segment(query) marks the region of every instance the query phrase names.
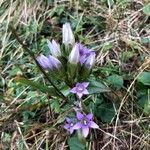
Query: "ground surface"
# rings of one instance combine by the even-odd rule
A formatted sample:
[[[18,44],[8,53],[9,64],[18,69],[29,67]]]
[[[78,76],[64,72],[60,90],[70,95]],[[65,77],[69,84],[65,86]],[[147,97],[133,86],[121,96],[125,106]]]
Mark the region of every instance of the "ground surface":
[[[150,21],[148,10],[142,9],[149,4],[148,0],[117,0],[113,2],[112,0],[70,1],[59,1],[52,2],[52,0],[26,0],[22,1],[16,0],[1,0],[0,3],[0,91],[0,149],[22,150],[25,149],[31,150],[40,149],[63,150],[68,149],[68,140],[70,136],[62,127],[61,120],[68,112],[65,112],[57,99],[57,101],[45,94],[28,85],[20,84],[16,79],[22,76],[33,81],[40,81],[46,84],[46,81],[38,70],[33,60],[27,52],[22,49],[22,47],[11,33],[9,27],[10,23],[16,30],[18,34],[36,56],[42,52],[47,53],[49,49],[45,48],[46,39],[50,39],[54,38],[61,43],[61,30],[62,26],[66,21],[70,22],[77,40],[96,50],[97,56],[96,64],[93,73],[107,85],[112,87],[112,92],[102,94],[104,100],[118,106],[114,116],[111,111],[104,108],[99,118],[98,116],[96,121],[99,125],[101,129],[100,131],[95,130],[93,139],[89,139],[89,149],[94,150],[132,150],[146,150],[150,149],[150,89]]]

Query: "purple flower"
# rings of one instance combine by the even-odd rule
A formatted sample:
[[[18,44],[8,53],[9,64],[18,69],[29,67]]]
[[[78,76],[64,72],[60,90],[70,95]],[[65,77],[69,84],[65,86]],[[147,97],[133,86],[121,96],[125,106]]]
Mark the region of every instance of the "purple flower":
[[[50,55],[48,56],[49,62],[52,66],[51,70],[59,69],[62,65],[62,63],[56,58]]]
[[[60,61],[56,58],[50,55],[47,57],[43,55],[41,55],[36,58],[39,63],[40,64],[42,68],[46,69],[53,70],[59,69],[62,65]]]
[[[95,55],[95,52],[93,50],[89,49],[81,44],[79,43],[78,42],[78,47],[80,55],[80,64],[83,65],[89,56],[94,53]]]
[[[47,69],[51,69],[52,68],[52,64],[50,63],[48,58],[45,56],[41,54],[41,55],[36,58],[38,62],[41,66],[42,68]]]
[[[70,90],[70,92],[75,93],[76,93],[76,95],[80,98],[85,94],[89,94],[88,90],[86,88],[88,87],[89,83],[90,82],[85,82],[81,83],[77,83],[75,87]]]
[[[48,46],[50,50],[52,55],[57,58],[57,57],[61,56],[61,53],[59,44],[57,44],[55,40],[51,40],[53,41],[51,42],[48,40],[47,39]]]
[[[66,124],[65,122],[64,128],[68,131],[69,131],[70,134],[72,134],[74,130],[73,128],[74,124],[72,119],[67,117],[66,120]]]
[[[91,53],[86,59],[86,60],[84,64],[85,68],[90,69],[88,70],[92,69],[93,66],[95,62],[95,58],[96,54],[95,53]]]
[[[88,136],[89,132],[89,128],[99,128],[99,126],[94,122],[93,121],[93,114],[90,113],[86,115],[82,114],[79,112],[77,112],[76,115],[77,119],[80,121],[76,123],[73,127],[74,130],[82,129],[82,135],[86,138]]]

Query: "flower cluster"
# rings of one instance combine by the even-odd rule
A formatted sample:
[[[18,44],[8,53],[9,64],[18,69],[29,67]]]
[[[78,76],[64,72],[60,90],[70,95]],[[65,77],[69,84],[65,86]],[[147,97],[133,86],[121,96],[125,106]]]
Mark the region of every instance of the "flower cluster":
[[[79,101],[79,107],[78,109],[74,109],[76,110],[76,115],[77,121],[78,122],[74,123],[71,118],[66,118],[66,124],[64,126],[65,129],[69,131],[70,135],[71,134],[75,131],[73,130],[82,130],[82,136],[86,138],[88,136],[89,132],[89,128],[93,128],[97,129],[100,127],[94,122],[93,121],[93,114],[90,113],[86,115],[79,112],[81,108],[80,107],[81,107],[81,103]],[[85,82],[81,83],[77,83],[76,86],[71,89],[70,92],[76,94],[79,99],[81,99],[81,97],[85,94],[89,94],[88,90],[87,89],[87,88],[89,84],[89,82]]]
[[[80,62],[80,65],[86,67],[87,69],[91,69],[93,67],[95,60],[95,52],[93,50],[89,49],[81,44],[82,43],[76,43],[73,48],[69,56],[69,62],[76,64]]]
[[[55,40],[50,41],[48,40],[47,39],[48,46],[50,50],[51,55],[47,56],[41,55],[37,57],[37,60],[41,66],[42,67],[45,69],[51,70],[52,71],[61,67],[63,67],[63,65],[61,65],[65,62],[61,62],[59,59],[59,58],[64,57],[68,57],[68,62],[72,64],[76,64],[80,63],[80,65],[85,67],[86,68],[90,70],[93,66],[95,61],[95,53],[93,50],[89,49],[81,44],[82,43],[75,43],[75,41],[74,36],[69,23],[65,23],[63,26],[62,34],[63,36],[63,44],[68,47],[69,45],[73,45],[72,50],[69,55],[70,56],[65,56],[65,54],[61,51],[60,46]]]
[[[94,122],[93,121],[93,114],[89,113],[88,115],[80,113],[83,112],[83,111],[81,103],[81,99],[83,95],[87,95],[89,94],[88,90],[89,82],[85,82],[85,81],[90,74],[95,61],[95,57],[96,55],[94,50],[88,48],[80,43],[75,43],[75,39],[71,27],[69,23],[65,23],[63,26],[62,33],[62,42],[64,46],[60,46],[55,40],[51,40],[51,41],[47,40],[47,43],[50,50],[50,54],[48,56],[44,56],[43,54],[37,57],[37,60],[40,65],[43,69],[45,69],[51,73],[53,73],[56,75],[53,77],[58,77],[60,72],[61,75],[59,79],[64,82],[69,86],[70,86],[70,93],[76,94],[77,102],[79,101],[80,105],[80,107],[76,109],[75,108],[76,114],[76,118],[71,118],[67,117],[66,120],[66,124],[65,122],[64,128],[69,131],[70,134],[74,133],[74,130],[78,130],[81,131],[82,135],[85,137],[87,137],[89,133],[89,129],[92,128],[98,128],[98,125]],[[79,81],[79,80],[84,82],[76,82]]]
[[[70,135],[71,134],[75,131],[73,130],[82,130],[82,134],[85,138],[87,137],[89,133],[89,129],[92,128],[98,129],[99,127],[93,120],[93,114],[90,113],[86,115],[79,112],[76,112],[76,118],[77,120],[75,124],[72,118],[68,118],[67,116],[66,120],[66,124],[64,126],[65,129],[69,131]]]

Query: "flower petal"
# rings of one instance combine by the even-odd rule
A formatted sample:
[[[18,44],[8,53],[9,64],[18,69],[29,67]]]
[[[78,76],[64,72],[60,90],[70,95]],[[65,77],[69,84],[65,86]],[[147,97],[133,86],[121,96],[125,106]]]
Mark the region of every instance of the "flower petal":
[[[83,89],[85,90],[81,93],[85,94],[89,94],[89,93],[87,89]]]
[[[86,115],[86,117],[89,121],[90,120],[93,118],[93,114],[89,113],[91,114]]]
[[[83,85],[80,83],[76,83],[76,87],[78,87],[79,85],[79,87]]]
[[[76,93],[76,87],[75,87],[71,89],[70,92],[72,93]]]
[[[82,128],[82,124],[79,122],[77,122],[72,128],[75,130],[77,130],[81,128]]]
[[[86,56],[84,55],[82,56],[80,56],[80,61],[81,67],[83,65],[86,60]]]
[[[64,127],[64,129],[68,130],[70,127],[70,125],[69,124],[65,124]]]
[[[84,115],[79,112],[78,113],[77,111],[76,116],[78,120],[82,120],[84,117]]]
[[[50,63],[48,58],[46,56],[42,55],[41,55],[36,58],[36,59],[41,66],[45,69],[52,69],[52,67],[51,63]]]
[[[52,55],[55,57],[61,56],[61,53],[59,44],[57,44],[55,40],[51,40],[53,41],[51,42],[48,40],[47,39],[48,46],[50,50]]]
[[[82,84],[86,89],[88,87],[89,83],[90,82],[83,82]]]
[[[95,62],[95,58],[96,54],[94,52],[90,54],[87,58],[84,64],[85,68],[86,68],[90,70],[93,66]]]
[[[69,131],[71,135],[73,133],[74,129],[71,127]]]
[[[89,132],[89,127],[85,126],[82,128],[82,133],[85,138],[88,136]]]
[[[83,93],[76,93],[79,98],[80,99],[83,95]]]
[[[90,122],[90,127],[93,128],[99,128],[99,127],[95,122],[91,121]]]
[[[66,117],[66,121],[67,123],[71,123],[73,121],[68,117]]]
[[[56,58],[50,55],[48,56],[49,62],[53,67],[53,69],[59,69],[62,65],[62,63]]]

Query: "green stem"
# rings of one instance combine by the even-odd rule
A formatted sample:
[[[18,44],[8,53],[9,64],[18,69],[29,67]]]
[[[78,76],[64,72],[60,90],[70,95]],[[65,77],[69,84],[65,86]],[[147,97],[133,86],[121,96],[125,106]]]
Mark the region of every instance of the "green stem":
[[[12,33],[15,37],[16,39],[20,44],[21,46],[22,44],[23,49],[31,56],[37,65],[39,69],[43,74],[49,82],[54,88],[59,96],[60,96],[64,99],[65,99],[66,102],[67,100],[67,99],[63,94],[52,81],[50,78],[40,65],[36,59],[33,52],[29,50],[30,49],[26,46],[28,45],[25,45],[19,37],[15,29],[10,25],[9,27]]]

